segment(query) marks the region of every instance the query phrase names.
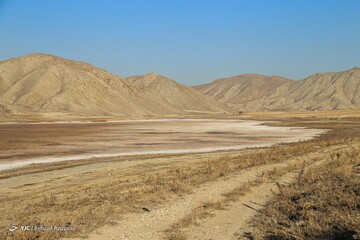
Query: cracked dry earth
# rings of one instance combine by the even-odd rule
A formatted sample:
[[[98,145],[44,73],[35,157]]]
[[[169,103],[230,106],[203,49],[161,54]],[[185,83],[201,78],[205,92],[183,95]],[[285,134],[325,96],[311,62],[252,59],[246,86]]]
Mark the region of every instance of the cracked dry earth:
[[[243,235],[246,230],[250,228],[252,219],[255,215],[277,191],[277,184],[288,184],[294,181],[302,168],[306,170],[311,167],[321,164],[328,158],[331,151],[339,149],[350,148],[350,145],[341,146],[337,145],[323,149],[319,149],[314,152],[309,153],[299,157],[294,157],[282,162],[249,168],[236,174],[225,177],[215,182],[204,184],[195,190],[192,194],[186,195],[179,199],[171,201],[166,204],[155,209],[151,209],[140,214],[134,213],[123,215],[120,221],[115,225],[102,227],[94,233],[89,236],[89,239],[101,240],[106,239],[112,240],[119,239],[230,239],[243,239]],[[181,224],[182,220],[191,215],[196,209],[209,202],[218,203],[226,203],[224,209],[209,209],[209,214],[194,220],[186,224]],[[236,200],[228,201],[226,194],[230,193],[240,187],[251,182],[256,182],[249,189],[239,196]],[[169,232],[174,231],[174,225],[177,233],[181,233],[179,237],[172,236]],[[275,178],[267,175],[272,172],[278,172]]]

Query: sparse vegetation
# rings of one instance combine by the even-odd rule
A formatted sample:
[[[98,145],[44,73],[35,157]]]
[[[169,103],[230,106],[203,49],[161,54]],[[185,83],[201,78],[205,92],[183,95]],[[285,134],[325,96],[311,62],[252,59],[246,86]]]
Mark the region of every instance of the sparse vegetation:
[[[191,213],[182,218],[182,219],[174,224],[168,229],[165,232],[168,239],[177,239],[179,235],[186,240],[186,235],[183,230],[193,225],[197,225],[203,221],[207,218],[213,216],[213,210],[223,210],[227,209],[232,202],[237,202],[241,196],[245,195],[249,192],[255,187],[260,185],[268,181],[274,181],[286,174],[300,168],[303,169],[306,164],[296,163],[294,164],[288,164],[287,166],[279,168],[275,167],[270,170],[265,171],[253,181],[249,181],[236,188],[231,191],[224,194],[222,199],[217,201],[211,202],[206,202],[192,210]]]
[[[358,147],[348,151],[344,151],[340,150],[331,154],[331,158],[324,164],[318,167],[311,169],[304,174],[299,181],[288,186],[280,186],[280,192],[255,219],[257,220],[253,228],[258,238],[273,239],[353,239],[359,239],[360,235],[360,172],[359,168],[360,160],[360,148]]]
[[[152,208],[161,205],[177,196],[184,196],[192,191],[197,187],[204,183],[218,180],[219,178],[228,177],[241,171],[252,167],[286,161],[292,158],[297,158],[316,151],[327,151],[328,147],[355,145],[359,143],[360,129],[353,121],[350,127],[339,127],[342,125],[335,125],[334,129],[321,137],[308,141],[274,146],[270,148],[261,148],[229,153],[219,153],[212,157],[200,158],[201,154],[193,154],[186,156],[194,160],[180,163],[167,165],[157,168],[148,168],[145,172],[135,171],[125,176],[117,177],[115,173],[111,178],[104,178],[100,175],[90,174],[90,180],[79,181],[84,176],[78,176],[69,182],[59,180],[56,185],[50,181],[42,185],[31,187],[31,195],[24,186],[23,191],[9,191],[0,198],[2,220],[0,224],[2,229],[6,228],[12,223],[28,225],[66,225],[77,226],[76,231],[67,233],[59,232],[44,232],[40,234],[35,232],[16,232],[18,238],[37,239],[54,239],[66,236],[79,236],[84,237],[94,230],[106,224],[115,223],[122,214],[130,212],[141,212],[143,207]],[[0,234],[1,239],[12,239],[13,237],[10,232],[4,232]],[[186,237],[181,232],[174,233],[172,239],[182,239]],[[308,175],[304,174],[299,180],[300,184],[305,184]],[[319,123],[311,123],[306,126],[310,127]],[[275,176],[277,171],[267,175]],[[314,179],[320,175],[313,175]],[[330,124],[322,126],[330,127]],[[236,201],[236,197],[232,200]]]
[[[190,193],[193,188],[203,183],[216,180],[221,177],[232,174],[247,168],[282,161],[293,154],[286,155],[288,146],[283,146],[270,149],[260,149],[251,153],[239,153],[231,157],[225,153],[222,157],[209,161],[202,161],[196,164],[172,168],[147,174],[143,174],[131,179],[118,179],[110,180],[104,183],[76,185],[65,190],[60,189],[34,192],[31,196],[27,195],[21,197],[21,205],[19,199],[19,209],[14,213],[14,209],[4,214],[8,218],[3,223],[3,227],[14,221],[27,225],[57,225],[66,223],[78,227],[75,234],[79,236],[85,236],[94,229],[113,220],[115,215],[127,212],[136,212],[144,206],[156,206],[175,196]],[[60,237],[52,232],[41,233],[31,232],[26,233],[26,237],[41,238],[46,239]],[[15,198],[8,196],[2,199],[3,203],[14,205]],[[5,237],[11,237],[7,231]],[[61,215],[56,214],[61,211]]]

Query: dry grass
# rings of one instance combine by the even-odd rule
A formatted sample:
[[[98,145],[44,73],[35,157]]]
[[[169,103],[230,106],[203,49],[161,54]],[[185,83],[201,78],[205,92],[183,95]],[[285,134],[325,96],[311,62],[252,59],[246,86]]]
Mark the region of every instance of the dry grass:
[[[141,211],[144,206],[155,206],[163,203],[172,197],[190,193],[193,188],[205,182],[215,181],[219,178],[251,167],[283,161],[295,155],[301,155],[313,149],[306,142],[298,144],[292,144],[257,150],[250,153],[240,153],[236,156],[230,157],[225,152],[221,158],[208,161],[203,161],[197,164],[187,165],[153,173],[145,173],[130,181],[125,179],[112,179],[104,183],[74,185],[66,189],[55,189],[26,195],[20,200],[10,196],[5,196],[1,199],[1,203],[5,208],[13,210],[4,212],[4,219],[1,223],[3,228],[14,222],[25,225],[67,225],[77,226],[77,232],[67,233],[76,236],[85,236],[96,228],[115,220],[117,216],[124,213]],[[67,236],[63,233],[49,232],[40,234],[36,232],[18,232],[27,235],[23,237],[46,239]],[[11,235],[6,231],[1,237],[6,239]]]
[[[193,209],[191,213],[187,215],[179,221],[171,226],[168,230],[165,231],[166,237],[167,240],[183,240],[187,239],[186,235],[183,231],[183,229],[188,227],[192,225],[198,225],[208,217],[210,217],[214,214],[210,213],[215,210],[221,210],[226,209],[226,205],[225,203],[221,201],[216,201],[218,202],[207,202]]]
[[[142,160],[153,159],[157,158],[162,155],[155,154],[151,155],[143,156],[145,155],[121,156],[113,157],[93,158],[73,161],[73,160],[57,162],[46,163],[38,164],[31,164],[23,167],[0,171],[0,179],[4,179],[11,178],[17,176],[21,176],[44,172],[49,172],[59,170],[76,167],[91,164],[102,162],[102,163],[107,162],[115,162],[132,160],[136,161],[137,160]],[[167,156],[172,157],[177,155],[169,155]]]
[[[245,196],[244,195],[252,190],[252,188],[259,186],[262,184],[270,181],[273,182],[288,173],[290,173],[300,168],[300,167],[304,167],[306,165],[299,163],[296,163],[292,164],[287,165],[289,166],[278,168],[276,167],[270,170],[266,171],[263,172],[261,176],[257,179],[253,181],[250,181],[244,184],[228,193],[224,194],[225,199],[222,201],[227,204],[233,202],[237,202],[241,196]]]
[[[276,239],[359,239],[360,235],[360,172],[359,168],[360,160],[360,149],[357,148],[350,151],[340,151],[332,153],[331,158],[327,160],[326,164],[311,169],[307,172],[294,184],[287,186],[280,186],[280,194],[270,202],[260,215],[256,217],[257,221],[254,228],[262,231],[256,233],[257,238]]]
[[[220,157],[210,160],[205,160],[191,164],[184,164],[179,166],[166,168],[165,170],[150,171],[140,175],[125,177],[111,177],[106,182],[76,183],[66,185],[65,189],[60,187],[39,189],[19,196],[10,194],[0,198],[1,228],[5,229],[14,222],[20,225],[66,225],[77,226],[76,231],[67,233],[59,232],[28,232],[18,231],[14,237],[7,231],[0,234],[0,239],[13,239],[13,237],[20,239],[55,239],[66,236],[76,236],[85,237],[92,231],[104,225],[116,222],[122,214],[129,212],[141,212],[143,207],[153,208],[175,197],[190,193],[195,188],[206,182],[215,181],[222,177],[233,174],[245,169],[256,166],[285,161],[290,158],[303,155],[328,146],[346,144],[350,142],[359,142],[360,128],[343,128],[339,127],[320,138],[305,142],[294,143],[275,146],[270,148],[265,148],[248,151],[241,151],[236,154],[223,153]],[[183,239],[181,234],[175,239]]]
[[[195,208],[187,215],[174,224],[167,230],[165,231],[166,239],[171,240],[186,239],[186,235],[183,230],[190,226],[194,225],[198,225],[207,218],[213,216],[213,211],[218,210],[224,210],[233,202],[237,202],[241,196],[243,196],[252,191],[253,187],[259,186],[264,183],[270,181],[274,181],[278,179],[284,175],[297,169],[305,165],[300,163],[296,163],[283,167],[275,167],[270,170],[264,171],[255,180],[244,183],[240,186],[227,193],[223,194],[223,199],[217,201],[211,202],[206,202],[199,206]]]
[[[214,181],[219,178],[242,170],[251,167],[282,161],[286,152],[285,146],[272,149],[262,149],[251,154],[240,154],[236,157],[229,158],[226,153],[222,158],[209,161],[204,161],[193,165],[189,165],[178,168],[171,168],[167,170],[142,175],[131,181],[120,179],[110,180],[106,183],[77,185],[64,190],[58,189],[25,196],[20,200],[10,196],[3,197],[1,201],[9,211],[4,214],[5,220],[1,224],[4,228],[12,222],[24,225],[68,225],[77,226],[77,231],[70,233],[76,236],[85,236],[94,229],[116,219],[115,216],[123,213],[140,211],[145,206],[155,206],[163,203],[172,197],[190,193],[193,188],[205,182]],[[39,234],[38,232],[17,232],[26,238],[43,239],[56,238],[67,235],[59,232],[47,232]],[[9,238],[10,234],[5,231],[3,238]]]

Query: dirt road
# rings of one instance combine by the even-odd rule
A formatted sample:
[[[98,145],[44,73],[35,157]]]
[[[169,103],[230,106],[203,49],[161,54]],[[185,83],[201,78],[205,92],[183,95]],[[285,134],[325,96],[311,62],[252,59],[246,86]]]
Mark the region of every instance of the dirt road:
[[[176,228],[177,235],[181,232],[181,237],[188,239],[239,239],[243,231],[245,231],[249,225],[249,221],[256,213],[271,197],[276,192],[277,188],[276,183],[287,184],[294,180],[302,166],[303,161],[306,161],[306,168],[321,164],[325,160],[327,159],[332,151],[340,149],[351,148],[348,144],[319,150],[305,155],[301,157],[295,157],[283,162],[255,167],[253,167],[217,181],[205,184],[198,188],[191,194],[163,206],[154,209],[150,206],[146,206],[149,212],[125,214],[122,218],[115,226],[105,226],[89,236],[93,240],[112,239],[184,239],[179,237],[171,236],[168,232]],[[211,216],[198,219],[190,219],[191,223],[182,228],[180,223],[195,211],[195,209],[210,203],[220,203],[226,203],[224,209],[209,209]],[[258,182],[235,201],[227,202],[227,194],[244,185],[256,181]],[[274,177],[267,174],[276,172],[280,173]]]

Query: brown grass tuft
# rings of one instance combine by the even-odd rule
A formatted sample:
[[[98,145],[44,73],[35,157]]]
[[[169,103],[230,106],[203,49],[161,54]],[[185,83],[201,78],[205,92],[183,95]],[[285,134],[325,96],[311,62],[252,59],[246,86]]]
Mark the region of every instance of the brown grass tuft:
[[[360,237],[360,174],[356,171],[357,167],[360,162],[360,148],[348,151],[344,151],[340,150],[332,153],[331,156],[324,165],[311,169],[305,173],[301,172],[301,180],[289,186],[282,186],[280,193],[276,198],[272,200],[257,218],[258,220],[255,227],[262,231],[258,235],[266,239],[355,239]]]

